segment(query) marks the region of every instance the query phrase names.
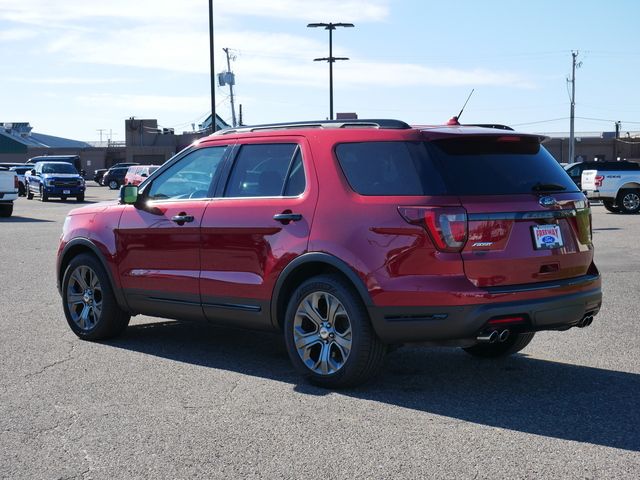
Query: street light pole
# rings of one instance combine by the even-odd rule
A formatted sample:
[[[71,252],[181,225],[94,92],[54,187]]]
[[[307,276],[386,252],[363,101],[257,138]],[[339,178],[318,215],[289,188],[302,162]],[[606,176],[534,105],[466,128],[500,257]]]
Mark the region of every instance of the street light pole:
[[[210,77],[211,99],[211,111],[212,133],[215,133],[216,129],[215,95],[215,91],[214,60],[214,46],[213,23],[213,0],[209,0],[209,29],[210,63]]]
[[[346,57],[334,57],[332,50],[332,32],[338,27],[354,27],[354,24],[350,23],[311,23],[306,26],[312,28],[321,27],[329,31],[329,57],[319,58],[314,59],[314,61],[327,61],[329,64],[329,92],[330,114],[329,119],[333,120],[334,115],[333,102],[333,63],[338,60],[350,60]]]

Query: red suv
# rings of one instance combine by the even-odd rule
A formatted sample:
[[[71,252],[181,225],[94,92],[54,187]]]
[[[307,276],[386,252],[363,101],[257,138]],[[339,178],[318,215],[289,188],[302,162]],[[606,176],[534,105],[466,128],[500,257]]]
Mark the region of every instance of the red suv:
[[[122,187],[120,201],[88,206],[71,211],[65,222],[57,260],[58,286],[69,326],[81,339],[98,340],[122,333],[132,315],[141,314],[177,319],[202,320],[246,328],[283,331],[292,364],[315,383],[332,388],[354,385],[375,375],[389,346],[412,342],[460,347],[477,357],[498,357],[522,350],[540,330],[561,330],[589,325],[601,306],[601,279],[593,260],[590,208],[585,197],[540,142],[545,138],[508,129],[460,125],[415,128],[397,120],[362,120],[277,124],[224,130],[201,140],[173,157],[140,185]]]

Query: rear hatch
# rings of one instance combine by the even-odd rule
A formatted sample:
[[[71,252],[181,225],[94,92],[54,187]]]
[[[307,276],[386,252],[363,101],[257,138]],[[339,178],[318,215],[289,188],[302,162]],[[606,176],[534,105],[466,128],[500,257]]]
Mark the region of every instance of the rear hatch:
[[[466,276],[478,287],[494,287],[526,284],[572,278],[586,274],[592,262],[591,224],[590,213],[586,199],[560,165],[540,144],[538,136],[509,133],[486,135],[456,135],[428,142],[427,147],[447,188],[447,193],[458,197],[467,217],[467,239],[460,251]]]

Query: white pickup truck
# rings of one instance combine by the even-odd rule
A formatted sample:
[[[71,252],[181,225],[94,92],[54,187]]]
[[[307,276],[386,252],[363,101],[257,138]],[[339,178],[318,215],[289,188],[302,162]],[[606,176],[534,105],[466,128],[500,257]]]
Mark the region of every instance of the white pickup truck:
[[[0,217],[8,217],[12,215],[13,211],[13,202],[17,199],[19,187],[18,178],[15,172],[4,168],[0,168]]]
[[[603,171],[593,169],[582,171],[581,183],[582,189],[589,199],[601,200],[607,210],[616,213],[626,213],[631,214],[640,212],[640,169],[603,170]]]

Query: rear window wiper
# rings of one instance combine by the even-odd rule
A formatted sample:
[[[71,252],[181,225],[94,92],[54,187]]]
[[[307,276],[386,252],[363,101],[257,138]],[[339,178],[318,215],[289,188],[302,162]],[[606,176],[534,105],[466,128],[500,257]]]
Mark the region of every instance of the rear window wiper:
[[[532,186],[531,190],[536,192],[543,191],[559,191],[566,190],[566,187],[562,185],[551,183],[544,183],[538,182]]]

